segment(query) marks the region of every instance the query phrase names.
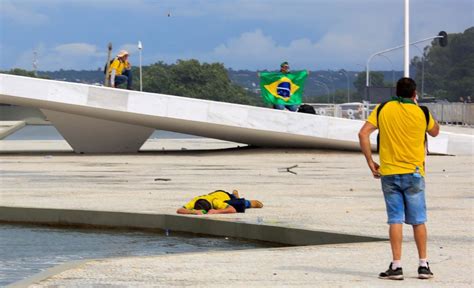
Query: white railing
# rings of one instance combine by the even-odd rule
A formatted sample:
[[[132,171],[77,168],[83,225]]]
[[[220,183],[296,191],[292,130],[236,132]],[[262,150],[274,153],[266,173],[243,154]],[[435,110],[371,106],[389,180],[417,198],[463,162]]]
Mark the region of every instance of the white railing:
[[[467,125],[474,125],[474,103],[423,103],[419,105],[427,106],[434,117],[439,122],[444,124]],[[317,103],[307,103],[315,108],[316,114],[318,115],[343,118],[361,120],[365,120],[375,107],[377,105],[366,102],[362,103],[358,102],[352,103],[335,104]]]

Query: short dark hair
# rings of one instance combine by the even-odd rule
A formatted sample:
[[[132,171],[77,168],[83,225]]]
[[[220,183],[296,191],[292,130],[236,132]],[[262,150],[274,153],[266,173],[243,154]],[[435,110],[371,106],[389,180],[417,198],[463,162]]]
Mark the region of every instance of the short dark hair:
[[[194,209],[198,210],[202,210],[209,211],[212,207],[208,200],[203,199],[200,199],[195,202]]]
[[[396,91],[396,95],[403,98],[412,98],[413,96],[414,91],[416,91],[416,83],[413,79],[405,77],[402,78],[397,81]]]

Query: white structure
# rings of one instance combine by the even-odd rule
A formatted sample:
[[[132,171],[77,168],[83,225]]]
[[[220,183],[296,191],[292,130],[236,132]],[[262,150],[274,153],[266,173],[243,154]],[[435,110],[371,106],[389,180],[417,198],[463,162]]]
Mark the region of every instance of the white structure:
[[[77,153],[99,153],[136,152],[152,133],[156,129],[172,131],[264,147],[316,148],[346,150],[359,150],[359,146],[357,133],[362,125],[362,121],[299,113],[174,96],[56,81],[0,74],[0,103],[5,103],[40,108]],[[443,133],[438,137],[430,140],[430,152],[445,154],[472,154],[473,136],[448,133]],[[374,134],[372,140],[376,143]]]

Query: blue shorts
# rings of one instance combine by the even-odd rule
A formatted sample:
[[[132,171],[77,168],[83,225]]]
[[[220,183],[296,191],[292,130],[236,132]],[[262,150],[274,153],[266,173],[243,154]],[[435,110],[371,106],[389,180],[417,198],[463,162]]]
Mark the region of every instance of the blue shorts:
[[[404,222],[411,225],[418,225],[427,222],[425,195],[425,184],[423,176],[417,173],[411,174],[403,174],[382,176],[381,178],[382,188],[386,205],[386,209],[388,218],[387,224],[400,224]]]

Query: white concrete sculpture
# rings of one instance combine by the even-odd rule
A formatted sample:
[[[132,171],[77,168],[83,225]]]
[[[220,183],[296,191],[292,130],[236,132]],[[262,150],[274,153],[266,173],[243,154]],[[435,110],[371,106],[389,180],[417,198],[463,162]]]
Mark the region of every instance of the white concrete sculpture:
[[[37,107],[43,111],[77,153],[136,152],[154,130],[159,129],[265,147],[315,148],[345,150],[359,150],[359,146],[357,133],[362,125],[362,121],[291,112],[233,104],[151,93],[124,90],[104,87],[0,74],[0,103]],[[472,154],[473,135],[443,133],[436,138],[429,138],[430,152],[444,154]],[[372,139],[375,144],[375,134]]]

